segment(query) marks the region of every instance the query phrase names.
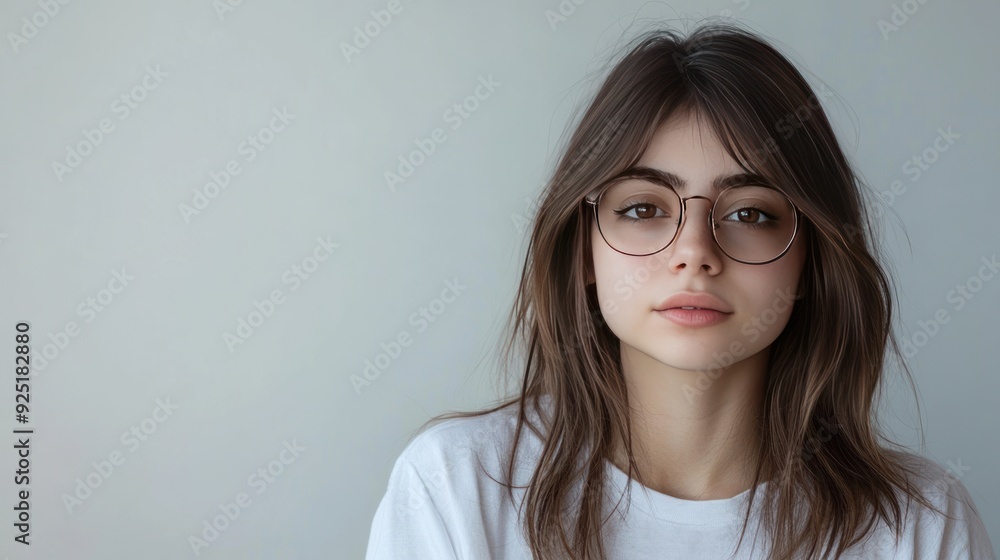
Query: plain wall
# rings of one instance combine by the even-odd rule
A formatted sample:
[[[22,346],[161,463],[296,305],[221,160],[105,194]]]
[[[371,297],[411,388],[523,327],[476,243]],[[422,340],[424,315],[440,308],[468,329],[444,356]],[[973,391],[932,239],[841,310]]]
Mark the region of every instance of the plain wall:
[[[5,45],[0,50],[0,178],[0,315],[4,424],[16,430],[11,380],[16,322],[30,321],[35,371],[31,381],[31,547],[14,545],[14,434],[0,450],[1,554],[16,558],[194,558],[190,540],[243,492],[241,513],[199,553],[204,558],[361,558],[393,462],[418,425],[443,411],[481,407],[497,398],[490,361],[521,270],[527,221],[573,121],[618,46],[659,20],[683,30],[702,16],[732,16],[775,41],[815,86],[825,83],[838,97],[823,102],[847,152],[874,191],[889,192],[885,248],[899,288],[899,332],[919,349],[909,361],[919,387],[920,411],[898,374],[882,417],[897,441],[916,445],[919,421],[926,430],[926,454],[958,475],[976,499],[995,546],[1000,545],[1000,507],[996,357],[1000,279],[976,280],[982,262],[998,252],[996,160],[999,149],[997,2],[929,0],[886,36],[878,26],[906,2],[598,1],[413,2],[405,0],[385,27],[368,22],[390,2],[244,2],[220,12],[221,2],[17,2],[0,6]],[[436,131],[442,140],[404,182],[390,189],[384,174]],[[410,340],[371,383],[357,392],[351,380],[402,334]],[[440,295],[450,281],[466,287],[427,324],[411,318]],[[465,119],[446,112],[475,92],[482,80],[496,83]],[[342,51],[366,25],[379,33],[350,58]],[[932,150],[940,130],[960,135],[943,153]],[[936,159],[915,178],[913,157]],[[961,284],[976,290],[971,300],[949,294]],[[932,320],[942,308],[950,320],[934,328]],[[79,145],[86,154],[77,161],[66,150]],[[260,134],[262,151],[243,143]]]

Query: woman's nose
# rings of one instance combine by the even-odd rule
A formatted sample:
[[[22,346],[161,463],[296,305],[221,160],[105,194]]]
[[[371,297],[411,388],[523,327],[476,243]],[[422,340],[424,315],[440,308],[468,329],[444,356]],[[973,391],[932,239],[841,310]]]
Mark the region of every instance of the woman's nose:
[[[669,260],[669,267],[674,270],[690,267],[697,269],[705,268],[712,272],[716,273],[721,270],[722,258],[714,238],[712,225],[709,220],[709,214],[712,208],[712,201],[706,197],[696,196],[683,199],[684,207],[682,220],[672,246],[672,253]],[[691,204],[695,201],[703,204]]]

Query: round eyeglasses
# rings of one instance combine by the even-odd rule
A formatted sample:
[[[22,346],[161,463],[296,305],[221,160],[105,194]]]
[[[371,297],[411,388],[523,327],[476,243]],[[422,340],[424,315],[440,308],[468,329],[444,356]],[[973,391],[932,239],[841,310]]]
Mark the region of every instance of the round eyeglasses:
[[[645,173],[636,173],[616,177],[598,187],[585,198],[585,202],[593,206],[599,230],[606,243],[613,249],[626,255],[647,256],[663,250],[675,240],[686,214],[686,201],[693,199],[712,200],[703,196],[682,197],[658,175]],[[708,215],[709,226],[716,244],[731,259],[746,264],[767,264],[784,256],[792,244],[798,229],[799,211],[783,192],[773,186],[757,185],[729,186],[719,192]]]

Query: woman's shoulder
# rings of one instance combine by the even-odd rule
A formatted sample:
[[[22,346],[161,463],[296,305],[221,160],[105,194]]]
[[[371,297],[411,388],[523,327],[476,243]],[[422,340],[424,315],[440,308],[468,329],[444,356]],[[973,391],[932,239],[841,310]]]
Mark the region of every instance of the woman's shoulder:
[[[462,558],[492,557],[505,547],[518,547],[510,542],[511,527],[517,517],[515,501],[508,500],[504,485],[492,483],[504,476],[502,467],[514,438],[520,413],[519,402],[480,415],[449,418],[433,423],[413,436],[398,457],[389,477],[387,488],[374,517],[366,558],[395,558],[403,549],[414,558],[454,558],[457,550]],[[538,439],[526,426],[517,446],[527,445],[527,461],[520,455],[511,478],[514,486],[525,484],[521,468],[536,461]],[[538,421],[533,408],[525,407],[527,420]],[[526,557],[522,548],[505,557]],[[511,494],[520,495],[524,492],[515,487]],[[483,474],[484,469],[492,481]]]
[[[399,461],[405,461],[422,470],[441,468],[449,470],[456,466],[475,464],[472,458],[478,459],[479,463],[495,464],[510,454],[516,434],[521,401],[514,401],[508,405],[480,415],[448,418],[438,421],[418,432],[405,447],[399,457]],[[525,420],[518,442],[519,453],[533,453],[541,442],[533,427],[541,431],[542,423],[538,410],[547,406],[548,398],[543,396],[537,405],[527,403],[524,407]]]
[[[906,470],[905,475],[919,494],[934,507],[930,508],[918,502],[902,497],[901,510],[904,519],[900,542],[895,544],[894,537],[884,524],[880,524],[882,530],[873,544],[880,550],[895,549],[903,557],[921,557],[931,552],[949,558],[967,558],[975,560],[996,560],[996,556],[989,539],[984,522],[972,496],[962,479],[970,469],[959,460],[950,460],[945,464],[912,452],[892,451]]]
[[[910,452],[895,452],[901,462],[908,469],[907,476],[924,497],[938,509],[965,514],[971,514],[978,517],[979,512],[967,487],[962,479],[972,469],[964,464],[961,459],[949,460],[944,464],[925,456]],[[933,514],[925,506],[921,507],[917,504],[917,511],[923,515]]]

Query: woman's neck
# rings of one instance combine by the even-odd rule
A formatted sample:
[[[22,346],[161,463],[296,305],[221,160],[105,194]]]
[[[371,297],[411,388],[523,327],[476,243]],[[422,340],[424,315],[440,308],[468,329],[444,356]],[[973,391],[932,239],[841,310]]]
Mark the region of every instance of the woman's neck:
[[[752,487],[761,436],[759,424],[765,384],[767,352],[762,352],[725,370],[694,398],[685,393],[685,385],[693,383],[696,372],[670,369],[655,360],[623,354],[632,419],[633,449],[641,483],[654,490],[678,498],[694,500],[726,499],[737,495]],[[613,461],[621,470],[628,472],[623,445],[618,441]]]

